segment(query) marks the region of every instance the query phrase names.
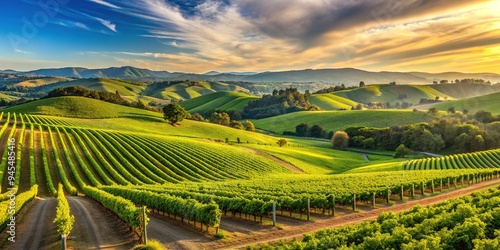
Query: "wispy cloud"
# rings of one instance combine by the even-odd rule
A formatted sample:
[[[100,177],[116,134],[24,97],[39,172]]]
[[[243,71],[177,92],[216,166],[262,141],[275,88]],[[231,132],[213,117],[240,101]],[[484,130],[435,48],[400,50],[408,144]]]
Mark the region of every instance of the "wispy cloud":
[[[18,53],[27,54],[31,54],[33,53],[28,51],[17,49],[13,50]]]
[[[122,8],[118,6],[108,2],[101,0],[90,0],[88,1],[92,2],[105,6],[116,9],[120,9]]]
[[[379,0],[368,1],[356,0],[345,1],[341,0],[323,1],[292,0],[254,1],[239,0],[227,1],[206,0],[201,2],[189,11],[167,1],[157,0],[137,0],[123,3],[121,12],[141,20],[141,30],[146,26],[148,31],[140,36],[160,40],[168,49],[148,49],[143,53],[117,52],[115,59],[129,62],[142,67],[153,65],[171,70],[204,72],[213,69],[222,71],[241,70],[254,71],[311,68],[356,67],[371,70],[411,70],[414,65],[418,70],[439,71],[477,69],[465,60],[479,62],[471,58],[480,58],[483,65],[498,62],[498,57],[484,57],[484,53],[492,54],[491,48],[500,43],[500,19],[497,14],[500,9],[496,1],[471,1],[419,0],[413,1]],[[116,32],[116,25],[109,21],[95,18],[111,30]],[[462,65],[454,63],[453,55],[463,61]]]
[[[117,32],[116,28],[116,24],[114,24],[110,21],[100,18],[95,17],[96,20],[99,21],[102,25],[106,26],[106,27],[114,32]]]
[[[66,20],[59,20],[54,23],[65,27],[76,28],[78,28],[86,30],[91,30],[86,24],[79,22],[72,21]]]

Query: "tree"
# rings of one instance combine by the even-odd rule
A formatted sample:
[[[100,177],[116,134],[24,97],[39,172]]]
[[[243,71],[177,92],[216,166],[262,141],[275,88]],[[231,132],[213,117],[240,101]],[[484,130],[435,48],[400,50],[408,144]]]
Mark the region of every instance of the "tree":
[[[331,140],[333,148],[339,150],[344,150],[347,148],[349,140],[349,138],[348,134],[344,131],[336,131],[334,135],[332,136]]]
[[[316,124],[309,129],[309,134],[311,137],[320,138],[324,137],[324,130],[320,125]]]
[[[163,107],[164,116],[164,119],[169,121],[171,123],[170,124],[174,125],[178,122],[182,122],[181,121],[189,116],[189,114],[184,108],[177,104],[169,104]]]
[[[229,126],[231,121],[230,117],[227,113],[223,112],[219,113],[217,112],[212,113],[212,114],[210,119],[212,123],[218,124],[226,126]]]
[[[360,89],[361,87],[365,87],[365,85],[364,81],[360,81],[359,85]]]
[[[449,107],[447,111],[449,112],[447,113],[454,114],[456,111],[454,107]]]
[[[243,124],[245,128],[247,131],[251,131],[254,132],[256,130],[254,124],[251,122],[247,120],[243,123]]]
[[[296,126],[296,135],[300,137],[305,137],[307,134],[309,130],[309,125],[306,123],[302,123]]]
[[[277,142],[277,143],[280,147],[285,146],[286,146],[288,142],[287,141],[286,139],[279,139]]]
[[[234,128],[238,129],[243,130],[245,129],[242,123],[238,121],[231,121],[231,125],[229,125],[233,128]]]
[[[400,144],[396,149],[396,154],[395,152],[394,158],[404,158],[405,156],[406,155],[410,153],[410,149],[406,148],[404,144]]]
[[[438,112],[436,108],[430,108],[428,111],[428,113],[434,116],[437,115]]]

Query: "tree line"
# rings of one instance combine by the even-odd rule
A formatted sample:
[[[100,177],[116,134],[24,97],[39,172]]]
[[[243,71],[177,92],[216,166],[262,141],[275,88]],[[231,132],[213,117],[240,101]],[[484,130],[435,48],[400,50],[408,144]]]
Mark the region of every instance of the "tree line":
[[[378,148],[388,150],[394,150],[402,144],[410,149],[418,151],[427,151],[434,152],[446,149],[451,149],[458,153],[471,152],[497,148],[500,147],[500,116],[494,116],[489,112],[483,111],[479,111],[471,116],[466,116],[465,121],[461,120],[455,116],[451,118],[436,118],[429,123],[425,122],[415,124],[395,126],[383,128],[363,127],[350,127],[345,130],[349,136],[349,146],[370,149]]]

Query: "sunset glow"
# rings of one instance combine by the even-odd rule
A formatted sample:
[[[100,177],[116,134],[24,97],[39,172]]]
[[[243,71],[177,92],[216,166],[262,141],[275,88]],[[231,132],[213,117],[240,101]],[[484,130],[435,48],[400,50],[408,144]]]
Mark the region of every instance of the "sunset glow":
[[[416,71],[439,72],[451,71],[500,73],[500,1],[433,0],[401,1],[390,0],[362,1],[358,0],[348,1],[335,0],[325,1],[285,0],[263,1],[225,0],[168,1],[156,0],[125,1],[103,0],[68,1],[64,0],[42,0],[48,7],[34,0],[24,1],[7,0],[0,3],[0,69],[29,70],[39,68],[74,66],[93,68],[128,65],[147,69],[203,73],[211,70],[222,71],[258,71],[315,68],[341,68],[350,67],[373,71]]]

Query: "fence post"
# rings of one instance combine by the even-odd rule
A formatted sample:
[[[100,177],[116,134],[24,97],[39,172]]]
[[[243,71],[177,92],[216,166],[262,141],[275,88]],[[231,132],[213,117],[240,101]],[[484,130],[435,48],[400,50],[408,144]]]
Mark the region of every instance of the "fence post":
[[[276,201],[273,201],[273,219],[272,217],[273,222],[273,226],[276,226]]]
[[[143,233],[142,238],[144,245],[147,245],[147,231],[146,210],[146,206],[143,206],[142,209],[142,228],[143,230],[142,235]]]
[[[353,194],[353,201],[352,208],[354,212],[356,209],[356,194]]]
[[[311,220],[310,219],[310,197],[308,197],[307,204],[307,221]]]

